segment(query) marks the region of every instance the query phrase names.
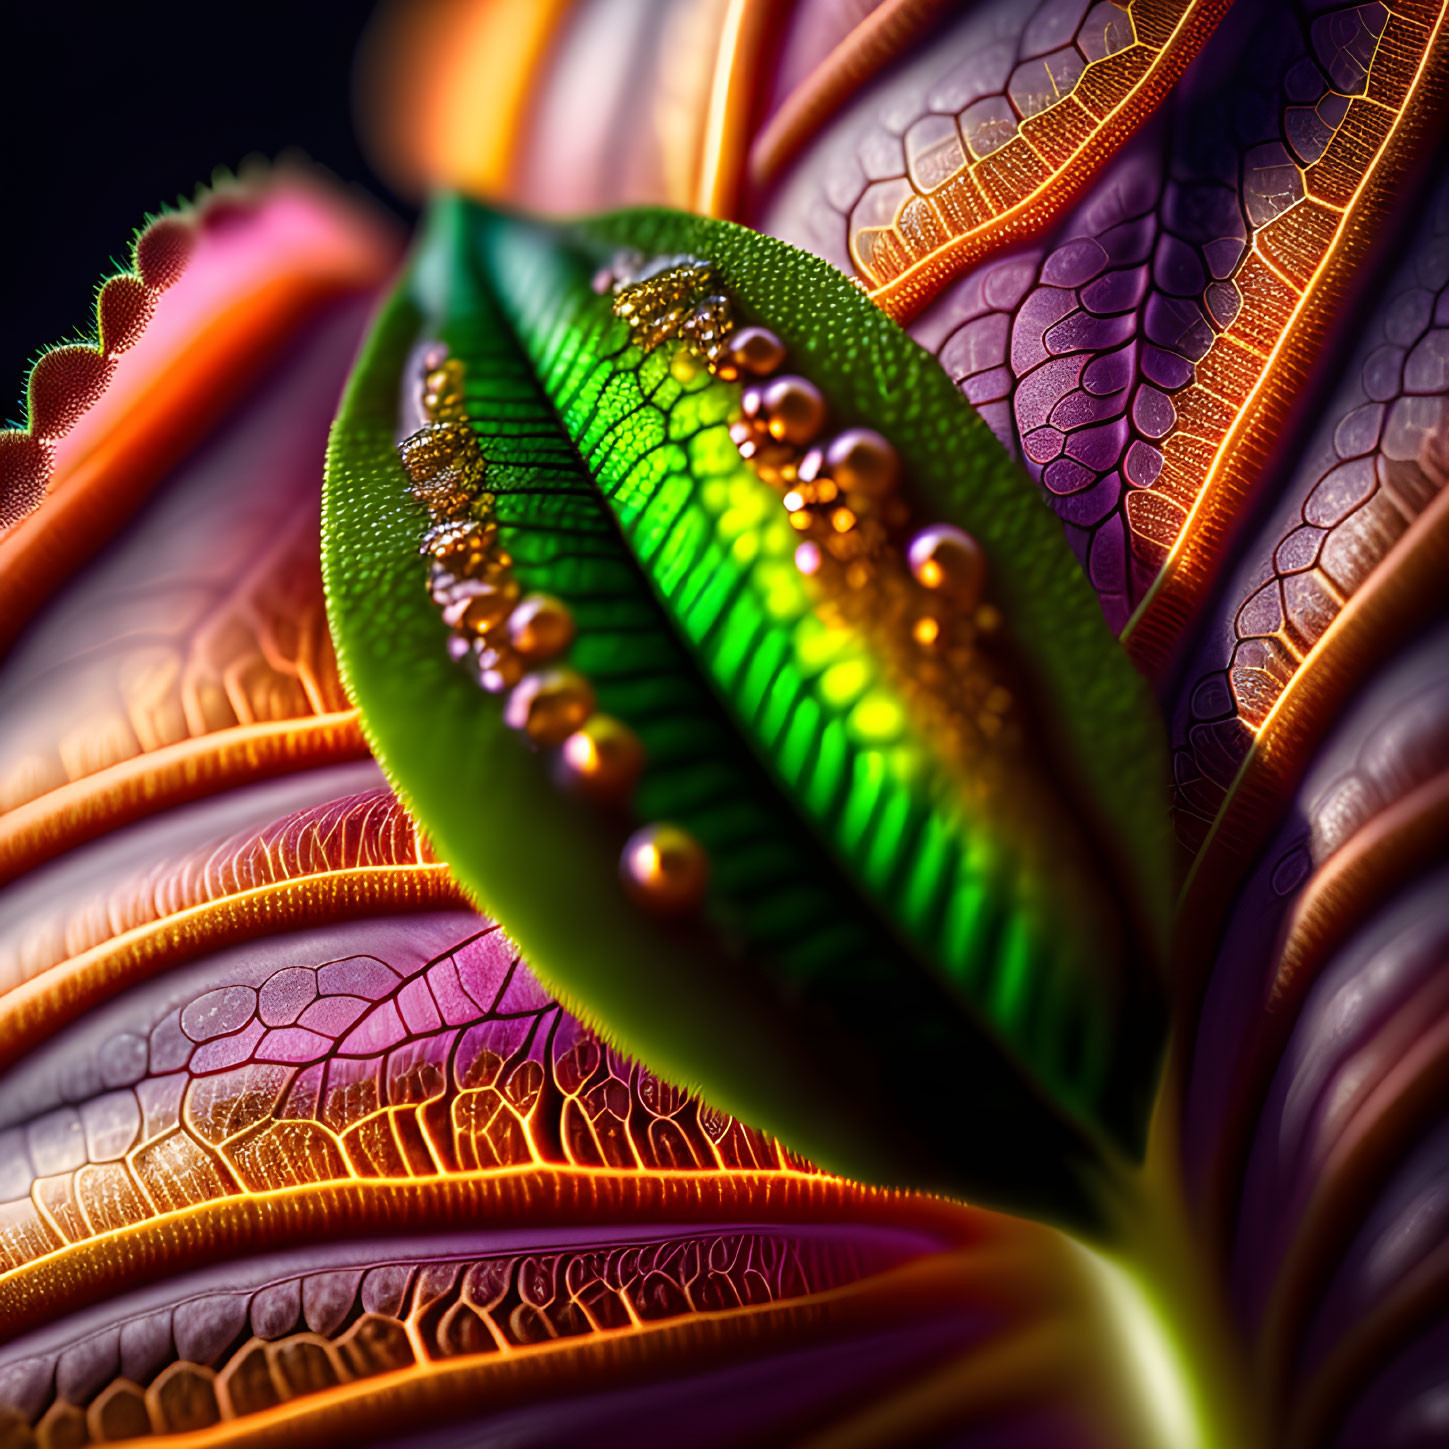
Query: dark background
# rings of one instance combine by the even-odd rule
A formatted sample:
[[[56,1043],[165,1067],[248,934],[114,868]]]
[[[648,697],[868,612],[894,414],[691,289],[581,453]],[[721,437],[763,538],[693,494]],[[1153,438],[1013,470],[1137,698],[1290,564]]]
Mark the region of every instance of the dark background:
[[[150,211],[192,193],[218,166],[235,167],[251,154],[269,157],[295,146],[345,180],[361,185],[397,213],[408,214],[371,173],[355,139],[351,96],[353,57],[373,7],[368,0],[187,0],[132,0],[125,4],[78,0],[0,0],[0,51],[6,61],[0,91],[0,137],[4,137],[6,182],[0,238],[5,293],[0,314],[0,418],[19,422],[24,378],[29,362],[43,347],[90,329],[95,288],[113,258],[125,259],[133,231]]]

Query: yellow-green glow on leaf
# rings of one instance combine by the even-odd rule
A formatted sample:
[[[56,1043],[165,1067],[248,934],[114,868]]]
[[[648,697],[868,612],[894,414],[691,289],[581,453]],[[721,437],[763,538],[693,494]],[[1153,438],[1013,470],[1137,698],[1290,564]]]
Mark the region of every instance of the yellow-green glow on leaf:
[[[865,658],[858,655],[832,665],[820,679],[821,691],[828,704],[839,710],[845,710],[857,700],[871,682],[871,669]]]
[[[906,726],[903,708],[897,699],[883,692],[873,692],[861,699],[852,712],[850,718],[850,728],[863,743],[878,745],[887,743],[898,737]]]

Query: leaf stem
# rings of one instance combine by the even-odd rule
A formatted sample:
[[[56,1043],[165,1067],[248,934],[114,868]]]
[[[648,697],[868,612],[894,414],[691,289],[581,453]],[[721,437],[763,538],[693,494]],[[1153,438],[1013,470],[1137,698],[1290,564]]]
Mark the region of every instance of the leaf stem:
[[[1221,1277],[1185,1200],[1182,1185],[1174,1068],[1170,1061],[1153,1119],[1144,1163],[1121,1171],[1105,1204],[1114,1244],[1080,1245],[1099,1277],[1105,1309],[1117,1332],[1123,1394],[1131,1397],[1130,1418],[1142,1427],[1144,1443],[1159,1449],[1267,1449],[1270,1439],[1253,1384],[1240,1329],[1232,1320]]]

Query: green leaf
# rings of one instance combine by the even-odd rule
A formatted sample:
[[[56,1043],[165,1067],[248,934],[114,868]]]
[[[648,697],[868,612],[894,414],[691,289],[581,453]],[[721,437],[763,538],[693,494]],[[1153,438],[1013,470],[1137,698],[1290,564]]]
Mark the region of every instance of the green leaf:
[[[436,205],[412,265],[378,322],[346,394],[328,455],[324,557],[330,613],[345,678],[388,775],[479,904],[502,920],[544,979],[623,1047],[830,1169],[872,1181],[927,1188],[1082,1225],[1100,1221],[1103,1173],[1140,1151],[1161,1041],[1159,958],[1168,894],[1163,752],[1154,706],[1111,635],[1049,511],[931,358],[826,263],[737,226],[654,210],[551,229],[450,199]],[[1009,679],[1016,741],[964,764],[944,745],[906,651],[884,647],[869,622],[847,624],[792,562],[796,540],[778,492],[742,460],[727,430],[740,411],[740,384],[678,372],[672,341],[643,351],[589,280],[623,246],[651,255],[689,254],[712,263],[740,321],[770,326],[788,347],[787,365],[824,391],[833,427],[873,426],[898,449],[911,520],[964,527],[984,545],[1002,630],[990,653]],[[578,628],[567,661],[642,741],[648,762],[624,817],[560,788],[555,759],[505,722],[505,703],[454,661],[418,545],[429,520],[399,460],[424,345],[437,342],[464,364],[466,417],[487,464],[486,484],[518,584],[564,600]],[[633,903],[618,880],[621,843],[638,823],[674,821],[705,846],[710,886],[697,916],[667,920]]]

